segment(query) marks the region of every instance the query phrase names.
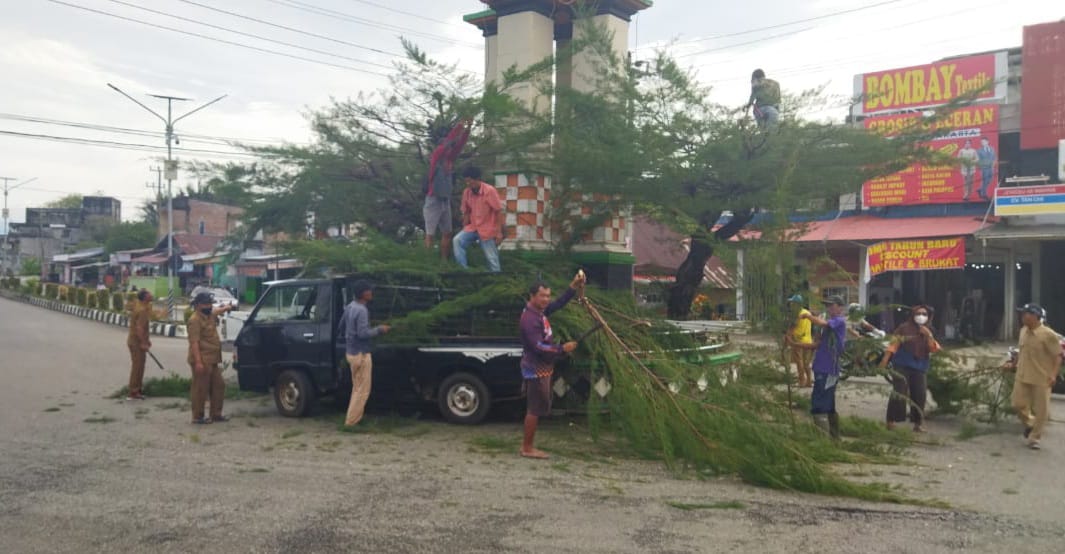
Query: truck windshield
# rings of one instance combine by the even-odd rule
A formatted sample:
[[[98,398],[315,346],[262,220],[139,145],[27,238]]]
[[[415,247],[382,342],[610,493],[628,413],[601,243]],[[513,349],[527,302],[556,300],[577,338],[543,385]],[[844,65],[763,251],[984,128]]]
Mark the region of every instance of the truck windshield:
[[[284,320],[307,320],[316,321],[320,311],[317,306],[317,286],[305,285],[303,286],[274,286],[265,295],[254,316],[254,320],[258,322],[266,322]]]

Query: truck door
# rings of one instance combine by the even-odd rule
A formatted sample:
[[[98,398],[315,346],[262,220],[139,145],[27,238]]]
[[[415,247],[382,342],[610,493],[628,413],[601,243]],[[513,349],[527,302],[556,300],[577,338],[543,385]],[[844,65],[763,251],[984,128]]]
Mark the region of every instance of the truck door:
[[[306,371],[318,388],[332,386],[332,363],[330,319],[331,315],[328,285],[294,283],[277,285],[269,289],[249,319],[238,340],[241,387],[261,389],[272,385],[279,369],[300,369]]]

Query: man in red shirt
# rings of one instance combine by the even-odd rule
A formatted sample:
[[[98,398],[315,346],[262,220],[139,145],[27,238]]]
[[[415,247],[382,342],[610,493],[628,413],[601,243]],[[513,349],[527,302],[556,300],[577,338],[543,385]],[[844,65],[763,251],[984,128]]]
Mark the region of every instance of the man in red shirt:
[[[501,202],[497,190],[492,186],[480,180],[482,174],[480,168],[471,165],[462,172],[466,186],[462,196],[461,209],[464,226],[462,232],[456,235],[453,241],[455,260],[464,268],[468,267],[466,248],[474,242],[479,242],[487,261],[489,271],[498,273],[501,269],[499,260],[498,247],[504,236],[503,231],[504,219]]]
[[[438,233],[440,234],[441,259],[447,260],[449,256],[448,248],[451,239],[452,225],[451,199],[454,163],[460,155],[469,137],[471,124],[469,120],[463,120],[453,127],[446,137],[438,143],[431,155],[429,172],[424,186],[425,200],[423,208],[423,215],[425,222],[425,247],[431,249],[433,236]]]

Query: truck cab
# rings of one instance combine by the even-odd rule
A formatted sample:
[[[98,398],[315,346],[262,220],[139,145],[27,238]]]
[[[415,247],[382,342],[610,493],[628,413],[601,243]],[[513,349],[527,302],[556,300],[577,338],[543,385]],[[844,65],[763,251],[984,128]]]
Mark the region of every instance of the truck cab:
[[[350,393],[351,377],[344,354],[344,337],[336,334],[346,304],[351,301],[354,278],[279,281],[272,284],[254,307],[234,342],[235,363],[241,390],[272,392],[280,414],[296,418],[307,414],[320,396],[333,395],[344,397]],[[488,414],[492,403],[520,397],[522,384],[518,363],[522,350],[516,337],[475,336],[467,326],[457,324],[434,336],[431,342],[390,341],[386,335],[375,339],[371,399],[373,403],[434,402],[444,417],[456,423],[478,423]],[[412,284],[376,284],[374,301],[369,305],[374,324],[402,317],[414,309],[427,309],[444,299],[449,292],[445,288]],[[516,325],[516,311],[511,326]]]
[[[481,306],[432,324],[428,337],[403,338],[404,332],[394,332],[374,339],[371,403],[391,405],[415,403],[434,404],[447,421],[469,424],[483,421],[495,403],[522,398],[522,379],[519,366],[522,350],[516,329],[523,303],[504,306]],[[234,343],[234,362],[241,390],[273,393],[278,412],[291,418],[307,415],[321,396],[348,397],[351,389],[351,375],[345,358],[344,338],[336,333],[346,305],[352,300],[355,276],[343,278],[280,281],[272,283],[250,313]],[[410,277],[365,276],[375,283],[374,300],[369,305],[372,324],[391,322],[461,295],[459,287],[481,291],[477,276],[466,273],[453,280],[454,288],[438,281],[420,282]],[[581,403],[594,393],[587,376],[573,376],[580,371],[563,360],[556,369],[556,394],[576,394]],[[718,354],[720,344],[706,344],[685,349],[681,353],[711,367],[733,366],[739,354]]]

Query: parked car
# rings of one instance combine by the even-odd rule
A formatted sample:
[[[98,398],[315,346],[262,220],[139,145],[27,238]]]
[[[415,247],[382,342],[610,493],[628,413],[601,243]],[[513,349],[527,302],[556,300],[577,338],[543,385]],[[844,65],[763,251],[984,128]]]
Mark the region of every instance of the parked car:
[[[195,298],[198,294],[206,292],[212,294],[215,307],[221,307],[232,306],[235,310],[239,305],[239,301],[228,289],[217,287],[197,286],[190,293],[190,298]]]
[[[478,423],[486,417],[494,404],[522,397],[522,379],[518,364],[523,352],[515,330],[522,305],[473,310],[435,326],[430,340],[415,342],[389,339],[391,335],[379,338],[374,351],[371,401],[395,403],[432,403],[447,420],[457,423]],[[235,340],[234,361],[241,390],[272,392],[278,412],[287,417],[306,416],[320,397],[327,395],[345,396],[350,393],[351,379],[344,355],[343,337],[335,336],[344,308],[352,296],[353,277],[324,280],[293,280],[274,283],[261,297]],[[413,311],[431,308],[456,293],[453,289],[404,281],[385,282],[378,279],[371,311],[374,322],[395,320]],[[730,364],[738,354],[717,354],[718,345],[708,345],[686,353],[690,356],[706,354],[706,363],[714,365],[713,355]],[[578,387],[576,383],[569,387],[590,395],[590,382]]]

